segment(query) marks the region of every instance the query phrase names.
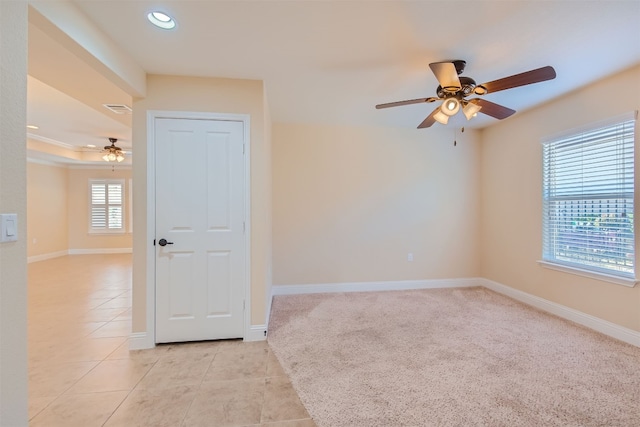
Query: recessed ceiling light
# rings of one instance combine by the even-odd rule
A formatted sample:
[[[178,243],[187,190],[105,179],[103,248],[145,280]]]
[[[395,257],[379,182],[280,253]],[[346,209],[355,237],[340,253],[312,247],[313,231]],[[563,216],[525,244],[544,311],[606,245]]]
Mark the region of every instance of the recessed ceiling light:
[[[27,125],[26,127],[30,129],[39,129],[39,127],[35,125]]]
[[[91,148],[96,148],[96,145],[91,144],[87,144],[86,147]]]
[[[176,26],[176,22],[172,17],[162,12],[157,11],[148,13],[147,17],[150,22],[156,26],[163,29],[172,29]]]

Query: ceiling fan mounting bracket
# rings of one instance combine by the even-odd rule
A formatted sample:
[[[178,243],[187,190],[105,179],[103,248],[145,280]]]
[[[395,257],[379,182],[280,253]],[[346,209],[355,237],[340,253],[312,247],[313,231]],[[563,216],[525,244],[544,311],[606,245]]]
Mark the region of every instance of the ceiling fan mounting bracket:
[[[111,144],[111,145],[104,146],[104,150],[107,151],[121,151],[123,150],[119,147],[114,145],[118,140],[117,138],[109,137],[108,139]]]
[[[458,75],[461,75],[464,70],[466,66],[466,61],[462,60],[452,60],[451,63],[453,63],[455,68]]]
[[[436,92],[439,98],[444,98],[453,96],[455,97],[462,98],[472,93],[476,87],[476,83],[474,79],[468,77],[461,76],[459,79],[461,87],[443,87],[439,85],[436,90]]]

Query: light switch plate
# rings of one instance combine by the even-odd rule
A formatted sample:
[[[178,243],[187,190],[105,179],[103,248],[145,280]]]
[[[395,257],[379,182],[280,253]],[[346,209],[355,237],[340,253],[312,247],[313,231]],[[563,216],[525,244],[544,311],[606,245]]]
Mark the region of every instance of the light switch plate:
[[[17,214],[0,214],[0,242],[6,242],[17,241],[18,233]]]

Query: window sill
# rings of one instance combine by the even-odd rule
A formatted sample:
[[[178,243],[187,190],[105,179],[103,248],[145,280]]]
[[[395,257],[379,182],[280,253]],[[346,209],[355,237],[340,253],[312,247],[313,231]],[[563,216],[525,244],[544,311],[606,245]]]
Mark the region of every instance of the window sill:
[[[538,264],[545,268],[590,278],[628,287],[634,287],[638,282],[635,278],[626,278],[593,271],[551,262],[549,261],[537,260]]]
[[[131,234],[124,231],[90,231],[89,230],[88,235],[95,235],[93,236],[99,235],[103,236],[112,235],[120,235]]]

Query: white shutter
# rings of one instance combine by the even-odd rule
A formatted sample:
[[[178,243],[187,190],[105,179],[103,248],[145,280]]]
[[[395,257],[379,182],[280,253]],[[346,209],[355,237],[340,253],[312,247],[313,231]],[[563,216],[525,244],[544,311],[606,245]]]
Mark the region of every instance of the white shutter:
[[[90,180],[90,233],[97,233],[124,232],[123,206],[124,192],[124,180]]]
[[[106,211],[106,196],[105,185],[102,183],[91,183],[90,187],[91,207],[91,215],[90,228],[93,230],[101,230],[105,229],[107,224]]]
[[[635,278],[634,211],[634,153],[635,115],[631,114],[616,120],[546,141],[543,146],[543,260],[554,263],[625,277]]]

